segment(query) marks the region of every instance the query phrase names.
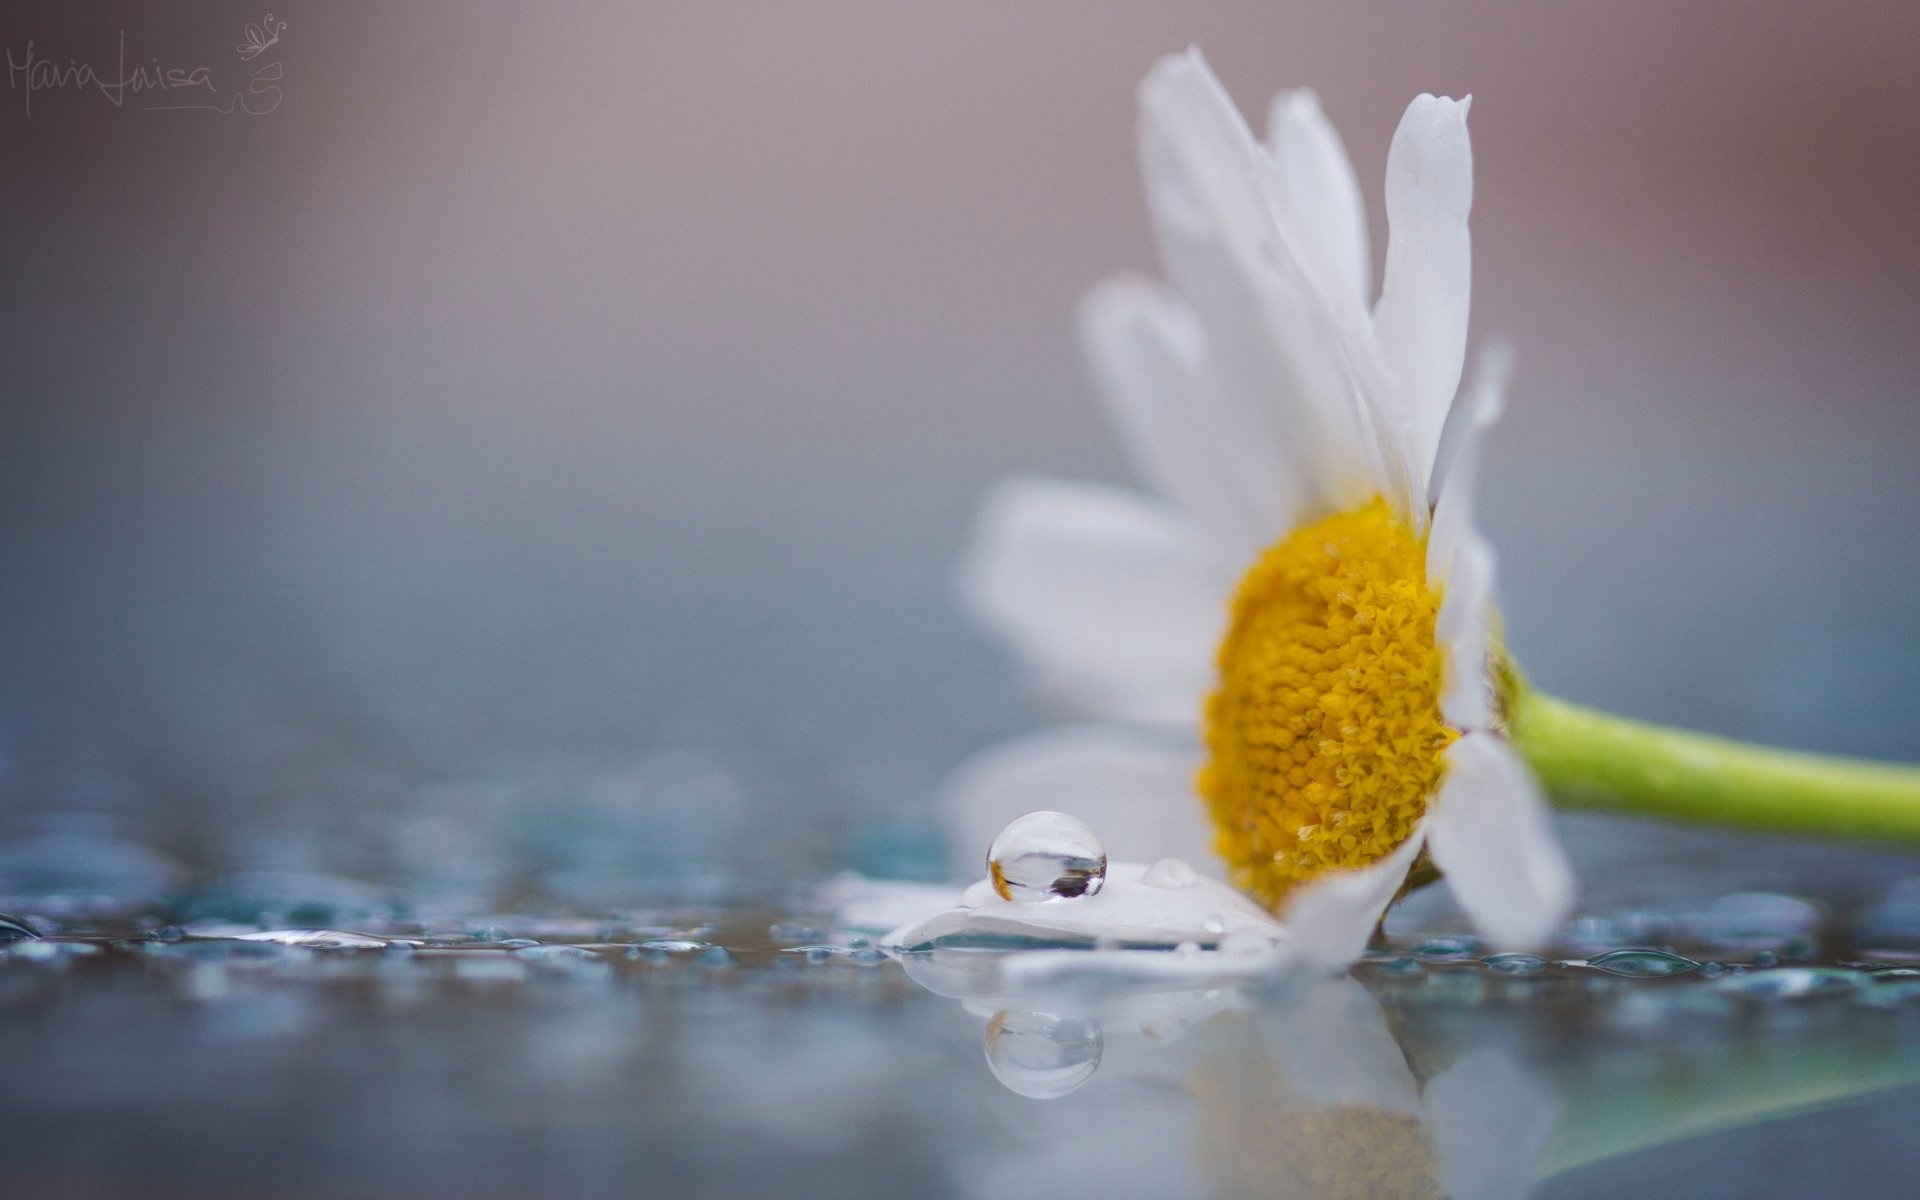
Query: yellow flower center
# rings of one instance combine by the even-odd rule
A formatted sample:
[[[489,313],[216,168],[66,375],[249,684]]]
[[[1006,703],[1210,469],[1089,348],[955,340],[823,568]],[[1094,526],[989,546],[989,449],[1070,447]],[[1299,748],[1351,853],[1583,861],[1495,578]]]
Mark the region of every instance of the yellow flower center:
[[[1197,785],[1216,827],[1216,845],[1239,887],[1277,912],[1292,889],[1328,871],[1364,867],[1392,852],[1412,833],[1444,771],[1442,753],[1457,735],[1439,713],[1444,658],[1434,636],[1440,596],[1425,579],[1426,543],[1380,498],[1301,527],[1263,553],[1239,585],[1232,604],[1231,625],[1218,654],[1219,685],[1205,707],[1207,757]]]

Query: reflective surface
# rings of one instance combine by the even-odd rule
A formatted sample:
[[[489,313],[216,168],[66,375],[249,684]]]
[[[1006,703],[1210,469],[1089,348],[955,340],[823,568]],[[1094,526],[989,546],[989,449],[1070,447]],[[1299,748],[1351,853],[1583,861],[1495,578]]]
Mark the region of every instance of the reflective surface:
[[[51,917],[76,897],[46,894],[0,927],[0,1192],[26,1196],[992,1196],[1069,1193],[1092,1196],[1603,1197],[1686,1178],[1689,1196],[1894,1195],[1920,1163],[1908,1133],[1920,1109],[1920,891],[1900,884],[1849,910],[1779,894],[1734,894],[1703,903],[1589,912],[1565,944],[1542,956],[1488,955],[1467,934],[1401,929],[1343,980],[1220,976],[1223,951],[935,951],[892,958],[804,897],[785,908],[638,908],[572,913],[407,916],[382,893],[316,877],[302,900],[283,879],[274,904],[329,918],[358,909],[354,928],[259,926],[257,887]],[[1009,972],[1050,952],[1070,969]]]

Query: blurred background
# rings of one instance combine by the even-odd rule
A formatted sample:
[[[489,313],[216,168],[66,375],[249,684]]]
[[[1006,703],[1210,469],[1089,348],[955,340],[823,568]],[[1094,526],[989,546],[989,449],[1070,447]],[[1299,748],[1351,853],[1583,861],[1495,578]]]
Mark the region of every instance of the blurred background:
[[[495,890],[532,871],[544,890],[588,904],[621,879],[722,867],[802,880],[839,866],[938,872],[937,787],[966,754],[1035,723],[1008,658],[963,624],[948,578],[981,487],[1013,470],[1126,478],[1071,338],[1077,296],[1112,270],[1154,266],[1133,160],[1134,85],[1156,56],[1197,42],[1249,112],[1281,86],[1317,86],[1374,203],[1394,122],[1417,91],[1475,95],[1475,337],[1507,336],[1520,350],[1519,386],[1491,456],[1484,520],[1501,551],[1511,644],[1538,682],[1569,697],[1717,732],[1833,751],[1920,759],[1919,481],[1920,11],[1905,3],[1289,3],[315,4],[273,6],[15,3],[0,18],[9,82],[0,106],[0,826],[18,874],[58,839],[123,837],[193,868],[272,867]],[[1728,841],[1652,837],[1592,820],[1573,830],[1589,873],[1651,850],[1725,864]],[[102,74],[207,67],[214,88],[90,87],[80,64]],[[1777,847],[1759,860],[1837,876],[1855,860]],[[243,59],[252,22],[279,39]]]

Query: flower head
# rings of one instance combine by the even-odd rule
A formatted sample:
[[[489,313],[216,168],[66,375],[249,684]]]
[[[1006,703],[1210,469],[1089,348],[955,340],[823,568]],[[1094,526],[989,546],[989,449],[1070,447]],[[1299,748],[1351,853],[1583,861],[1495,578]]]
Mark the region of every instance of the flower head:
[[[1502,736],[1494,676],[1493,553],[1473,527],[1471,500],[1479,435],[1499,410],[1506,365],[1495,355],[1462,393],[1470,287],[1468,102],[1422,95],[1409,106],[1389,150],[1385,204],[1391,233],[1378,300],[1367,303],[1372,270],[1361,191],[1341,143],[1310,91],[1285,92],[1273,103],[1268,142],[1258,142],[1196,50],[1161,61],[1141,87],[1144,178],[1169,284],[1123,278],[1096,289],[1082,310],[1083,339],[1116,423],[1156,497],[1050,481],[1011,481],[989,497],[961,581],[970,609],[1017,648],[1047,696],[1092,718],[1188,739],[1191,750],[1085,728],[1004,751],[963,776],[952,794],[969,838],[1026,808],[1069,808],[1106,832],[1110,850],[1130,859],[1192,853],[1198,824],[1230,881],[1289,919],[1297,949],[1327,963],[1350,960],[1423,855],[1445,872],[1459,901],[1496,943],[1519,945],[1541,940],[1566,914],[1572,884],[1529,773]],[[1114,778],[1116,753],[1185,767],[1145,767],[1088,811],[1017,785],[1017,779]]]

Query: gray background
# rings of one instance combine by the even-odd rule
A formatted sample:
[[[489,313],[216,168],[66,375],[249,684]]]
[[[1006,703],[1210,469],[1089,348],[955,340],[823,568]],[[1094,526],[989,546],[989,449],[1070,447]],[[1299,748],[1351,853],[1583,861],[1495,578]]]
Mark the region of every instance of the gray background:
[[[1539,683],[1571,697],[1715,731],[1831,750],[1917,758],[1915,273],[1920,264],[1920,17],[1896,0],[1806,4],[1614,3],[1189,4],[393,5],[283,3],[283,101],[268,115],[146,111],[77,92],[0,95],[0,821],[14,833],[93,812],[199,865],[275,861],[380,876],[424,839],[573,817],[614,841],[626,865],[698,859],[803,877],[843,861],[884,868],[936,853],[931,794],[964,754],[1033,723],[1009,662],[954,613],[948,576],[978,490],[1014,469],[1125,477],[1071,343],[1074,300],[1108,271],[1153,264],[1132,159],[1133,85],[1157,55],[1197,41],[1249,110],[1282,85],[1317,85],[1374,201],[1394,120],[1418,90],[1475,94],[1476,336],[1506,335],[1521,352],[1520,386],[1492,453],[1484,518],[1501,550],[1511,644]],[[8,53],[109,62],[117,49],[244,79],[234,48],[253,7],[24,4],[0,17]],[[1625,842],[1586,826],[1596,870]]]

